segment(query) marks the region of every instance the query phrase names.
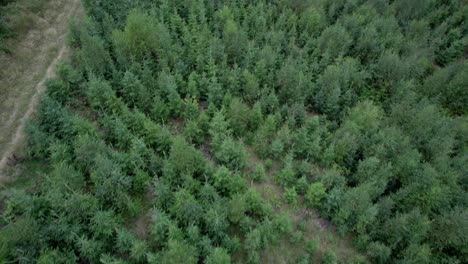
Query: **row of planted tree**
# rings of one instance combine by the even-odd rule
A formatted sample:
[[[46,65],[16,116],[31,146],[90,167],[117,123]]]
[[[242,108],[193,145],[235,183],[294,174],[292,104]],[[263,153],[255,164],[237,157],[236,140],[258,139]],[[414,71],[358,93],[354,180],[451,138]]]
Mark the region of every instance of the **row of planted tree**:
[[[29,126],[28,151],[30,158],[47,164],[42,177],[32,190],[13,192],[6,203],[0,234],[0,259],[16,262],[65,263],[201,263],[260,262],[265,249],[288,238],[302,253],[290,262],[309,263],[321,249],[324,263],[462,263],[468,253],[466,234],[468,227],[466,203],[467,107],[468,64],[464,58],[468,41],[467,6],[457,1],[213,1],[204,0],[184,1],[90,1],[84,1],[88,18],[71,24],[69,42],[73,51],[69,62],[58,68],[58,77],[49,81],[36,118]],[[297,208],[299,197],[304,197],[304,206],[316,209],[336,226],[339,234],[350,234],[363,256],[337,260],[335,253],[320,248],[317,240],[306,240],[287,214],[278,212],[247,184],[251,180],[262,183],[267,176],[284,189],[284,201]],[[139,232],[134,226],[140,219],[148,219]],[[253,167],[249,161],[254,155],[259,160]]]

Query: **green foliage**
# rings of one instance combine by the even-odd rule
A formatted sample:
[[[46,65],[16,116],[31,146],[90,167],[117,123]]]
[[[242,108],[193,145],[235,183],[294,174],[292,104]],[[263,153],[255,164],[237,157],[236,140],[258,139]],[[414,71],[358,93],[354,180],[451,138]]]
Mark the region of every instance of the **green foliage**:
[[[426,95],[438,101],[441,105],[445,107],[455,114],[466,114],[466,105],[468,105],[468,97],[462,93],[464,93],[464,87],[467,87],[468,79],[464,73],[468,70],[468,64],[466,61],[463,63],[457,63],[441,69],[435,72],[425,80],[424,85],[421,86],[421,92]]]
[[[268,147],[274,137],[276,131],[277,125],[274,116],[270,115],[266,118],[266,119],[264,123],[262,125],[258,130],[255,136],[253,145],[254,149],[258,155],[262,158],[263,158],[267,157],[269,153],[269,149]]]
[[[249,251],[250,252],[255,252],[263,248],[263,244],[260,230],[256,229],[254,229],[247,234],[245,244],[245,249]]]
[[[296,247],[310,236],[304,226],[295,229],[294,217],[274,209],[263,197],[278,201],[268,193],[267,185],[276,183],[284,189],[284,200],[295,208],[303,198],[306,206],[315,208],[343,234],[349,235],[365,256],[357,256],[340,241],[327,243],[337,252],[325,251],[323,263],[336,263],[338,258],[354,263],[462,263],[466,258],[466,143],[467,65],[466,61],[467,7],[460,1],[305,1],[212,1],[86,0],[82,2],[89,18],[72,24],[70,38],[70,62],[59,67],[55,78],[48,81],[34,120],[27,125],[27,160],[42,165],[31,187],[23,191],[6,190],[0,226],[0,262],[13,263],[127,263],[197,263],[264,262],[264,250],[284,243]],[[306,240],[303,255],[290,259],[304,263],[315,260],[319,242]],[[248,173],[257,182],[247,185]]]
[[[146,255],[148,251],[148,247],[144,241],[140,241],[136,240],[133,244],[132,243],[130,255],[131,259],[132,259],[138,262],[142,262],[146,260]]]
[[[375,263],[386,263],[390,257],[391,253],[391,249],[384,245],[378,242],[374,242],[369,245],[368,248],[369,255],[370,255]]]
[[[214,248],[212,252],[210,254],[206,259],[205,263],[210,264],[229,264],[231,263],[231,259],[226,249],[217,247],[219,248]]]
[[[351,58],[346,58],[346,59],[339,61],[335,64],[328,66],[324,71],[317,82],[317,88],[315,96],[315,103],[317,110],[325,114],[332,119],[340,119],[342,113],[357,102],[357,98],[363,94],[366,75],[364,71],[360,70],[359,62]]]
[[[204,216],[204,220],[206,227],[207,233],[212,237],[214,241],[221,241],[224,237],[229,226],[227,219],[227,212],[226,208],[221,205],[220,203],[216,203],[212,208],[208,209]]]
[[[290,238],[290,242],[296,245],[301,244],[299,243],[303,242],[304,237],[303,236],[303,232],[299,230],[297,230],[292,233]]]
[[[262,163],[258,164],[257,164],[252,174],[252,178],[256,181],[258,182],[262,182],[264,181],[266,176],[265,172],[265,168]]]
[[[35,122],[29,122],[26,126],[26,132],[28,136],[27,141],[28,148],[27,153],[32,157],[40,158],[44,158],[48,157],[49,153],[49,146],[52,142],[53,138],[39,127]]]
[[[337,264],[338,262],[336,255],[333,251],[327,250],[324,254],[322,258],[322,264]]]
[[[169,158],[164,169],[164,173],[170,178],[172,182],[177,183],[184,181],[188,177],[194,177],[199,176],[203,173],[204,169],[204,160],[202,154],[191,146],[187,144],[182,137],[175,138],[173,143],[169,154]]]
[[[234,98],[231,102],[229,107],[228,114],[228,119],[230,124],[233,129],[233,134],[238,137],[245,136],[248,131],[250,125],[250,115],[251,115],[249,107],[243,103],[237,98]]]
[[[195,198],[186,190],[182,189],[174,194],[174,203],[171,209],[172,214],[175,216],[177,220],[185,225],[194,224],[198,224],[203,214],[203,210],[201,206]]]
[[[317,41],[317,48],[315,52],[322,57],[325,63],[331,63],[340,56],[346,55],[350,46],[352,41],[351,37],[345,28],[338,24],[335,24],[323,30]]]
[[[244,169],[247,165],[248,154],[244,147],[242,143],[234,141],[230,136],[224,140],[220,146],[218,151],[215,152],[215,156],[219,163],[233,170],[240,170]]]
[[[120,220],[116,217],[114,212],[112,211],[98,211],[94,216],[91,221],[92,223],[91,228],[95,235],[100,236],[106,237],[110,237],[112,236],[119,225]]]
[[[238,26],[235,21],[228,17],[224,23],[223,35],[223,39],[225,44],[225,49],[230,62],[233,63],[237,62],[241,62],[245,53],[247,47],[246,42],[247,42],[247,38],[245,34]]]
[[[193,144],[198,145],[202,144],[204,139],[205,134],[203,130],[202,130],[200,126],[201,126],[200,122],[197,120],[192,120],[187,123],[185,128],[184,131],[184,136],[187,141]]]
[[[233,174],[227,167],[221,166],[216,172],[213,176],[213,186],[222,194],[230,196],[237,193],[241,193],[245,188],[245,182],[243,178],[237,174]]]
[[[198,260],[198,254],[196,248],[188,244],[184,241],[174,240],[169,240],[168,245],[168,249],[163,252],[161,259],[161,263],[173,264],[182,263],[192,264],[196,264]]]
[[[274,227],[277,233],[278,232],[280,234],[288,234],[292,233],[293,229],[293,225],[289,216],[285,213],[282,213],[274,219]]]
[[[275,177],[277,177],[275,179],[281,186],[286,187],[294,185],[296,181],[296,174],[293,167],[293,161],[291,160],[291,156],[288,156],[288,157],[283,167],[278,173]]]
[[[121,56],[135,57],[137,59],[142,59],[152,53],[157,53],[160,41],[154,20],[150,16],[139,11],[131,11],[128,16],[124,31],[114,31],[112,34],[114,44],[118,54]]]
[[[297,193],[295,187],[291,187],[293,188],[287,188],[284,193],[284,198],[286,202],[294,208],[296,208],[298,203],[297,198]]]
[[[229,128],[229,125],[225,118],[225,117],[222,112],[216,112],[213,117],[210,123],[209,128],[209,133],[212,139],[212,145],[215,149],[219,149],[220,147],[228,136],[230,135],[231,131]]]
[[[132,72],[126,71],[121,82],[121,87],[120,92],[122,97],[125,101],[131,108],[136,107],[143,111],[147,112],[150,105],[151,99],[149,91],[147,89],[135,75]]]
[[[306,203],[307,201],[308,206],[313,207],[319,207],[321,204],[322,199],[324,198],[326,194],[326,190],[322,183],[321,182],[317,182],[309,185],[306,192],[305,197]]]
[[[318,252],[320,245],[319,241],[317,240],[307,240],[305,243],[305,249],[307,253],[311,256],[313,256]]]

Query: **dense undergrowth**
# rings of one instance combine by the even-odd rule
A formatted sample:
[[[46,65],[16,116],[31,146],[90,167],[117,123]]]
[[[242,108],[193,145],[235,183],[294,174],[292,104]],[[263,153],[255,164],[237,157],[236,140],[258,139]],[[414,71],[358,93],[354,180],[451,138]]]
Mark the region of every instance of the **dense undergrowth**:
[[[309,263],[317,249],[316,241],[304,241],[287,215],[278,212],[247,184],[251,180],[262,182],[275,163],[280,166],[273,174],[273,181],[283,188],[285,201],[295,207],[302,196],[305,205],[317,209],[336,226],[339,234],[353,234],[355,245],[367,256],[338,260],[332,251],[323,254],[323,263],[461,263],[468,258],[467,163],[467,145],[468,63],[466,57],[468,38],[468,6],[461,1],[363,1],[302,0],[286,1],[125,1],[89,1],[84,1],[89,18],[71,25],[70,44],[73,50],[70,62],[58,68],[58,78],[50,80],[36,118],[29,126],[28,151],[31,157],[46,162],[51,170],[31,190],[14,192],[6,203],[0,234],[0,258],[7,262],[38,263],[201,263],[260,262],[261,251],[287,237],[307,252],[289,262]],[[250,155],[257,155],[261,161],[254,167],[248,166]]]

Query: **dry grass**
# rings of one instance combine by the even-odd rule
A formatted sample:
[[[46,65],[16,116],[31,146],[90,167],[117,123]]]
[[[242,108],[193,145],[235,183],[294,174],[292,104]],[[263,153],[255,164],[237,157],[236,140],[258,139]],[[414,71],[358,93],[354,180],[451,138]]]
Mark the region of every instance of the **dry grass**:
[[[0,53],[0,142],[0,157],[5,157],[12,148],[19,149],[16,145],[20,145],[22,141],[13,142],[21,125],[28,118],[24,118],[33,104],[32,100],[38,92],[41,80],[46,76],[52,62],[62,53],[66,37],[70,17],[75,16],[80,8],[75,8],[77,0],[17,0],[11,5],[7,7],[9,25],[17,32],[17,37],[7,40],[7,46],[11,49],[11,54]]]

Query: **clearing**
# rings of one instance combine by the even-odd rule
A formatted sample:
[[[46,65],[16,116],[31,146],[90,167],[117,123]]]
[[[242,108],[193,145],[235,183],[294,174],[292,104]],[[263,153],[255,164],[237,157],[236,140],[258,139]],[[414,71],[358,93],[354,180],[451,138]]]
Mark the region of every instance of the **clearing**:
[[[20,0],[14,3],[13,9],[18,12],[10,15],[15,26],[14,30],[18,32],[18,36],[7,41],[7,46],[11,49],[11,54],[0,53],[0,103],[0,186],[7,181],[9,163],[15,163],[15,154],[20,148],[23,141],[25,121],[29,119],[34,112],[39,97],[44,88],[45,81],[54,75],[54,70],[58,63],[67,54],[66,37],[70,19],[82,14],[80,0],[44,0],[40,1]]]

